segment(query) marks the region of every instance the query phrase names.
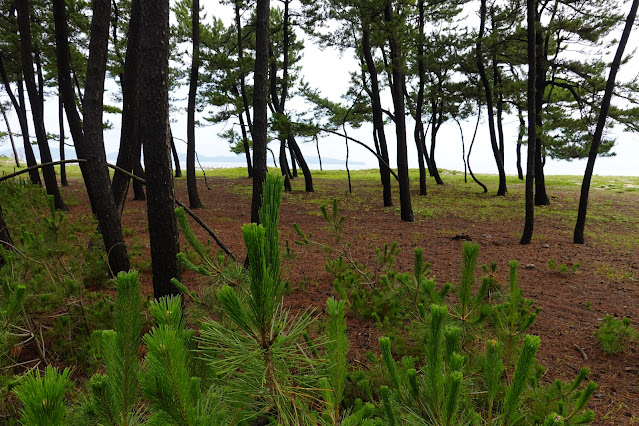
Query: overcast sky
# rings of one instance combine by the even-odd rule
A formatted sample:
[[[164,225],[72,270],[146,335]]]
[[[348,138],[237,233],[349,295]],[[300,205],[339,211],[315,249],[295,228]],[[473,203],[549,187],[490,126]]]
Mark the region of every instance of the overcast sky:
[[[336,51],[319,49],[309,41],[306,45],[301,63],[303,77],[312,87],[321,88],[322,94],[337,102],[348,86],[349,72],[357,69],[358,64],[350,51],[340,56]],[[595,174],[606,175],[639,175],[637,160],[639,156],[639,135],[620,132],[617,134],[616,157],[598,158],[595,168]],[[463,170],[461,132],[454,120],[444,124],[438,134],[438,142],[436,150],[436,158],[439,169]],[[482,173],[498,173],[490,146],[487,122],[482,118],[471,158],[472,171]],[[225,141],[218,136],[225,126],[210,126],[196,129],[196,150],[200,155],[213,156],[232,156]],[[505,165],[507,174],[516,175],[516,145],[518,122],[515,116],[504,116],[505,143]],[[564,174],[583,175],[586,160],[558,161],[548,159],[545,170],[547,174]],[[346,150],[343,138],[331,136],[320,139],[320,149],[323,160],[328,158],[345,160]],[[184,111],[172,115],[172,128],[178,152],[186,152],[186,115]],[[377,159],[363,148],[351,143],[350,148],[351,161],[359,162],[350,168],[377,168]],[[120,134],[119,117],[111,114],[104,117],[114,123],[114,128],[105,132],[106,153],[117,153]],[[52,96],[45,104],[45,123],[49,133],[58,133],[57,114],[57,96]],[[226,22],[232,22],[232,8],[228,5],[220,5],[215,1],[206,1],[205,6],[208,16],[215,14]],[[349,131],[349,135],[373,147],[372,126],[368,125],[359,129]],[[313,168],[317,168],[317,151],[314,143],[300,143],[304,156]],[[413,122],[408,121],[409,166],[417,169],[417,153],[412,137]],[[396,164],[396,152],[393,126],[389,124],[386,128],[392,165]],[[476,117],[462,123],[467,151],[475,126]],[[631,72],[636,72],[637,67],[629,63],[620,73],[621,78],[628,78]],[[19,132],[19,126],[15,112],[9,113],[13,132]],[[628,46],[627,53],[637,48],[639,38],[636,31]],[[307,107],[301,102],[291,100],[286,107],[303,110]],[[2,152],[11,150],[7,139],[0,148]],[[384,106],[392,110],[392,104],[388,95]],[[182,108],[186,108],[186,92],[188,88],[184,86],[184,100]],[[7,100],[6,92],[0,90],[0,99]],[[107,88],[116,89],[114,81],[107,83]],[[324,163],[324,167],[343,168],[339,164],[329,166]],[[51,147],[58,147],[57,142],[51,141]],[[525,165],[525,146],[522,150]],[[5,126],[3,121],[0,127],[4,131]],[[271,149],[278,149],[273,142]],[[21,140],[17,139],[17,144],[21,146]]]

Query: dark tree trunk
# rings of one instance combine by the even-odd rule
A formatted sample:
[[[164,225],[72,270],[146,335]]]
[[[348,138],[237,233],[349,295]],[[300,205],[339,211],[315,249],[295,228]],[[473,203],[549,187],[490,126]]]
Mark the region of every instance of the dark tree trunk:
[[[59,93],[59,116],[60,150],[60,160],[63,161],[65,160],[65,138],[64,115],[64,104],[62,95],[60,90]],[[68,183],[66,173],[66,166],[64,162],[60,166],[60,177],[62,186],[68,186]]]
[[[169,149],[167,144],[169,123],[168,77],[169,71],[169,0],[141,0],[142,33],[141,40],[141,63],[145,65],[140,70],[140,133],[144,154],[147,188],[147,211],[151,251],[154,297],[158,298],[169,295],[176,295],[180,293],[171,282],[172,277],[181,281],[181,271],[177,256],[179,252],[179,236],[175,211],[173,179],[169,158]]]
[[[526,123],[523,116],[523,112],[519,104],[517,107],[518,111],[519,125],[519,130],[516,151],[517,158],[516,163],[518,174],[518,178],[523,181],[524,179],[521,162],[521,149],[523,141],[523,137],[525,136],[526,130]]]
[[[257,0],[255,26],[256,46],[254,72],[254,81],[253,104],[254,111],[253,136],[253,180],[251,212],[251,221],[259,224],[259,211],[261,204],[262,190],[266,175],[267,123],[267,92],[269,52],[269,22],[270,0]]]
[[[536,115],[537,110],[536,103],[532,101],[536,100],[536,72],[537,68],[536,35],[536,15],[535,0],[527,0],[527,32],[528,82],[527,92],[528,106],[528,133],[527,168],[525,188],[525,222],[520,244],[525,245],[530,243],[533,234],[534,222],[534,197],[533,190],[535,175],[535,158],[536,144],[532,142],[536,134],[536,126],[537,122]]]
[[[178,178],[182,176],[182,174],[180,166],[179,157],[175,146],[175,142],[172,134],[172,130],[169,124],[169,140],[171,151],[172,152],[175,171],[174,177]]]
[[[427,195],[426,176],[426,172],[424,162],[424,153],[421,136],[423,132],[423,127],[422,118],[424,98],[425,74],[424,57],[424,0],[418,0],[418,7],[419,12],[418,25],[419,30],[418,37],[418,51],[417,55],[419,84],[418,82],[418,92],[416,104],[414,138],[417,148],[419,175],[419,179],[420,195]]]
[[[291,158],[292,177],[294,178],[298,177],[297,166],[297,159],[295,153],[290,144],[289,145],[289,154]],[[287,137],[287,141],[291,139]]]
[[[28,168],[36,165],[36,161],[29,139],[28,120],[27,122],[26,110],[22,88],[22,83],[19,79],[18,86],[18,90],[20,101],[17,100],[11,89],[7,74],[1,56],[0,59],[0,72],[5,90],[9,96],[12,104],[18,116],[23,140],[23,144],[25,151],[25,156]],[[30,179],[32,184],[42,185],[41,184],[39,173],[37,169],[34,169],[29,172]]]
[[[237,36],[238,54],[239,73],[240,79],[240,94],[241,94],[244,111],[246,115],[247,123],[252,140],[253,138],[253,126],[251,118],[249,105],[247,92],[245,82],[245,74],[243,66],[243,57],[244,59],[242,30],[240,16],[240,0],[235,0],[235,19]],[[252,175],[251,170],[249,170],[249,178]],[[247,145],[245,136],[245,147]],[[250,156],[249,158],[249,165],[250,163]]]
[[[429,170],[432,176],[435,180],[437,185],[443,185],[444,183],[438,171],[438,168],[436,164],[435,155],[436,141],[438,131],[443,121],[443,116],[437,105],[438,105],[436,100],[431,103],[432,113],[432,120],[430,156],[429,163],[430,165]]]
[[[414,220],[411,202],[410,187],[407,153],[405,116],[404,94],[403,90],[404,84],[404,78],[401,51],[401,47],[396,35],[392,28],[389,28],[388,37],[391,53],[392,75],[392,80],[391,90],[395,112],[395,120],[397,144],[397,158],[400,194],[400,212],[401,220],[411,222]],[[385,8],[385,20],[387,24],[392,25],[394,20],[392,5],[391,1],[387,1]]]
[[[130,267],[128,255],[121,228],[120,215],[114,200],[107,166],[103,135],[103,98],[108,50],[109,30],[111,4],[109,0],[94,0],[93,5],[85,94],[84,126],[76,110],[70,74],[68,35],[64,0],[54,0],[54,16],[56,27],[56,40],[59,83],[75,147],[79,157],[87,160],[82,171],[92,209],[97,219],[104,243],[111,272],[115,275],[121,271],[128,271]]]
[[[497,196],[505,196],[507,190],[505,172],[501,154],[498,144],[495,128],[494,114],[493,95],[487,76],[484,64],[484,59],[482,51],[482,40],[484,34],[486,19],[486,0],[481,0],[480,13],[480,30],[477,38],[476,47],[476,61],[481,80],[486,94],[488,118],[491,145],[498,170],[499,176],[499,186]]]
[[[573,242],[577,244],[584,244],[584,231],[586,219],[590,185],[595,163],[599,149],[615,84],[616,75],[620,67],[622,58],[635,20],[639,4],[639,0],[634,0],[626,20],[625,26],[609,73],[598,119],[590,150],[581,190],[577,221],[574,229]]]
[[[18,154],[16,147],[15,142],[8,118],[4,107],[1,103],[0,105],[0,110],[4,119],[11,145],[14,156],[14,160],[16,164],[16,167],[20,167],[20,164]]]
[[[546,82],[547,63],[544,51],[544,44],[542,32],[537,31],[535,37],[535,53],[536,57],[535,78],[536,89],[535,96],[535,107],[536,129],[542,129],[542,123],[543,97],[545,92]],[[538,134],[535,138],[535,172],[534,176],[535,186],[535,205],[549,205],[550,203],[546,190],[545,183],[543,154],[542,149],[542,141]],[[536,17],[536,25],[541,27],[540,17],[538,13]]]
[[[28,167],[37,166],[37,161],[35,155],[29,136],[29,132],[27,115],[26,102],[24,95],[23,84],[23,80],[18,80],[18,100],[21,107],[19,118],[23,131],[23,144],[25,151],[25,155]],[[35,169],[29,172],[29,173],[32,184],[42,185],[38,169]],[[22,126],[23,122],[25,126]]]
[[[379,145],[379,153],[385,163],[379,161],[380,174],[383,188],[383,202],[385,207],[389,207],[393,205],[392,200],[390,172],[388,167],[389,161],[388,150],[385,135],[379,87],[378,76],[376,66],[372,56],[370,41],[370,30],[368,26],[363,25],[362,32],[362,39],[363,53],[369,73],[371,84],[371,99],[374,131]]]
[[[202,208],[203,206],[198,194],[195,167],[195,107],[199,72],[200,58],[199,4],[199,0],[193,0],[192,7],[192,40],[193,44],[192,63],[190,75],[190,87],[188,99],[187,116],[187,156],[186,160],[187,180],[187,186],[190,208],[193,209]]]
[[[140,58],[140,37],[141,33],[140,10],[140,0],[131,0],[131,12],[127,37],[127,45],[125,57],[123,75],[121,81],[123,102],[120,141],[120,146],[116,165],[124,170],[132,172],[135,164],[140,162],[139,135],[139,101],[140,97],[139,86]],[[115,169],[112,184],[112,191],[119,212],[123,209],[131,179],[129,176]]]
[[[248,137],[245,124],[242,113],[240,113],[239,116],[240,125],[242,134],[242,138],[243,146],[247,163],[248,178],[251,178],[253,173],[252,164],[251,160],[250,147],[248,141]]]
[[[52,159],[48,143],[46,132],[44,125],[44,116],[41,99],[37,89],[33,69],[32,44],[30,26],[29,9],[28,0],[17,0],[16,4],[20,37],[22,65],[25,82],[30,101],[33,116],[34,126],[42,163],[51,163]],[[59,210],[68,210],[61,196],[57,183],[55,170],[53,166],[47,166],[42,168],[47,194],[54,196],[55,207]]]
[[[281,172],[284,177],[284,191],[292,191],[292,188],[290,180],[290,172],[286,155],[286,144],[283,138],[280,142],[280,149],[279,154],[280,166]]]
[[[305,192],[314,192],[313,183],[310,170],[301,151],[301,150],[293,135],[289,135],[287,142],[288,142],[289,147],[295,155],[295,157],[301,168],[304,176],[305,182]]]

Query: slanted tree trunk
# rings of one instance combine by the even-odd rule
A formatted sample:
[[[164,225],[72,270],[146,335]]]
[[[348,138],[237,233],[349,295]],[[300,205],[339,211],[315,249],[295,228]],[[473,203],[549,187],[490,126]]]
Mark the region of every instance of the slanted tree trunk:
[[[141,163],[141,151],[142,149],[141,144],[138,143],[137,148],[137,159],[134,163],[133,174],[139,178],[146,179],[145,173]],[[140,182],[134,179],[133,184],[134,195],[133,200],[138,201],[145,201],[146,199],[144,185]]]
[[[147,211],[151,251],[154,297],[158,298],[169,295],[176,295],[180,293],[171,282],[172,277],[181,281],[181,271],[177,256],[179,249],[179,236],[175,210],[173,181],[169,158],[169,148],[167,144],[169,123],[168,83],[169,65],[169,0],[141,0],[142,33],[141,38],[141,63],[145,65],[140,70],[140,133],[144,154],[147,189]]]
[[[611,66],[594,135],[590,150],[581,190],[577,221],[574,229],[573,242],[577,244],[584,244],[584,231],[586,219],[590,185],[595,163],[599,149],[615,84],[616,75],[620,67],[622,58],[635,20],[639,4],[639,0],[634,0],[626,20],[625,26],[614,58]]]
[[[178,178],[182,176],[178,153],[175,146],[175,142],[172,134],[172,130],[169,124],[169,140],[171,151],[172,152],[175,171],[174,177]]]
[[[93,212],[96,216],[103,239],[111,272],[115,275],[121,271],[128,271],[130,267],[128,255],[121,228],[120,215],[114,200],[107,166],[103,135],[103,106],[104,84],[108,51],[109,28],[111,4],[109,0],[94,0],[93,4],[85,96],[84,124],[77,113],[70,73],[70,57],[64,0],[54,0],[54,18],[56,30],[56,43],[59,83],[76,151],[79,157],[87,160],[81,168]]]
[[[247,165],[248,177],[251,178],[253,173],[252,166],[251,156],[250,151],[250,147],[248,141],[248,137],[244,120],[244,114],[240,112],[239,118],[242,135],[242,141],[245,154]]]
[[[388,167],[389,162],[388,149],[385,135],[377,70],[372,54],[370,42],[370,30],[369,26],[362,23],[362,49],[370,77],[371,87],[370,93],[373,119],[374,135],[379,145],[379,154],[384,161],[379,161],[380,176],[383,188],[383,206],[388,207],[393,205],[392,199],[391,186],[390,171]]]
[[[0,102],[0,110],[4,119],[11,145],[14,156],[14,160],[16,164],[16,167],[20,167],[20,164],[18,155],[13,135],[7,115],[4,107]]]
[[[519,130],[517,142],[516,152],[517,158],[516,163],[518,174],[518,178],[523,181],[524,179],[521,162],[521,151],[523,140],[524,135],[525,137],[526,131],[526,123],[523,116],[523,112],[521,106],[517,104],[519,123]]]
[[[287,140],[289,148],[295,154],[295,158],[299,164],[301,169],[305,180],[305,192],[314,192],[313,183],[311,173],[307,163],[302,153],[300,148],[293,135],[289,135]]]
[[[242,99],[243,111],[239,111],[239,117],[242,134],[242,138],[247,164],[248,177],[251,178],[253,174],[253,170],[250,151],[246,129],[243,117],[246,113],[246,123],[248,126],[251,139],[253,139],[253,126],[251,118],[245,81],[245,74],[243,64],[244,53],[243,50],[243,40],[240,16],[240,0],[235,0],[234,4],[235,8],[235,18],[238,52],[238,66],[240,81],[240,94]]]
[[[297,166],[297,161],[295,153],[290,144],[288,146],[289,150],[289,154],[291,158],[292,178],[298,177]],[[287,140],[289,139],[288,137]]]
[[[262,190],[266,175],[267,125],[267,100],[269,56],[269,22],[270,0],[257,0],[256,5],[255,33],[256,41],[256,46],[254,70],[253,112],[253,180],[251,214],[251,221],[259,224],[259,210],[261,206]]]
[[[435,156],[436,140],[438,132],[443,122],[443,115],[442,111],[438,107],[438,100],[434,99],[431,103],[432,117],[431,121],[432,125],[431,132],[431,139],[430,156],[429,163],[430,165],[429,170],[432,176],[435,180],[437,185],[443,185],[444,183],[438,171],[438,168],[436,164]],[[425,148],[423,152],[426,152]]]
[[[290,172],[286,155],[286,143],[285,139],[280,139],[280,149],[279,154],[280,166],[281,172],[284,177],[284,191],[292,191],[292,188],[290,180]]]
[[[18,86],[18,92],[20,101],[17,100],[11,89],[7,74],[1,56],[0,57],[0,72],[5,90],[9,96],[14,109],[17,113],[21,130],[27,165],[27,167],[32,167],[36,165],[35,155],[34,154],[29,139],[28,120],[27,122],[26,110],[22,88],[22,81],[19,79]],[[34,184],[41,185],[39,173],[37,169],[32,169],[29,173],[31,183]]]
[[[534,190],[535,168],[535,158],[536,144],[533,142],[536,136],[536,126],[537,122],[536,115],[537,108],[535,103],[537,82],[536,81],[537,60],[536,43],[536,15],[535,0],[527,0],[527,35],[528,79],[527,95],[528,103],[528,137],[527,160],[527,168],[525,188],[525,222],[520,244],[525,245],[530,243],[533,234],[534,222]]]
[[[190,76],[190,87],[188,99],[187,116],[187,156],[186,160],[187,178],[187,186],[190,208],[195,209],[203,207],[197,188],[197,184],[195,170],[195,108],[200,62],[200,46],[199,15],[200,11],[199,4],[199,0],[193,0],[192,7],[192,43],[193,47],[192,54],[192,62]]]
[[[546,75],[548,68],[548,63],[546,59],[544,39],[541,31],[536,31],[535,38],[535,52],[536,56],[535,81],[536,85],[535,100],[536,109],[535,113],[537,129],[542,129],[543,120],[542,116],[543,104],[543,98],[546,86]],[[535,172],[534,176],[535,186],[535,205],[549,205],[550,203],[546,190],[545,184],[544,165],[541,136],[536,135],[534,140],[535,142]],[[541,29],[541,16],[538,12],[536,18],[536,25]]]
[[[127,37],[127,47],[125,57],[123,74],[121,80],[123,102],[120,141],[120,146],[116,165],[126,171],[133,172],[135,164],[140,162],[139,135],[139,113],[140,103],[139,83],[140,61],[140,37],[141,31],[140,12],[140,0],[132,0],[130,18]],[[131,179],[128,175],[116,170],[113,177],[112,190],[118,211],[122,212]]]
[[[389,25],[388,32],[388,38],[391,52],[392,78],[391,92],[395,111],[395,119],[397,146],[397,158],[400,192],[400,216],[402,221],[412,222],[414,220],[411,202],[409,174],[407,154],[406,133],[404,93],[403,89],[404,85],[404,77],[401,50],[401,46],[396,34],[393,30],[394,18],[391,0],[387,0],[385,8],[385,21]]]
[[[418,7],[419,14],[418,21],[418,51],[417,55],[418,69],[418,91],[416,105],[414,138],[417,148],[419,176],[420,195],[427,195],[426,178],[426,172],[424,162],[424,153],[421,136],[423,129],[422,117],[424,98],[425,75],[424,54],[424,0],[418,0]]]
[[[499,186],[497,196],[505,196],[507,191],[505,171],[497,139],[495,128],[494,114],[493,95],[487,76],[484,64],[484,59],[482,51],[482,40],[484,36],[486,17],[486,0],[481,0],[480,11],[480,28],[476,44],[476,60],[478,69],[484,90],[486,94],[489,128],[491,145],[497,166],[499,175]]]
[[[63,161],[65,160],[65,137],[64,114],[64,106],[63,99],[60,89],[59,92],[59,114],[60,152],[60,160]],[[66,166],[64,162],[60,166],[60,170],[61,186],[68,186],[68,183],[66,173]]]
[[[30,27],[29,9],[28,0],[17,0],[16,5],[20,35],[20,40],[23,74],[31,106],[35,130],[42,163],[51,163],[52,159],[48,143],[44,122],[44,115],[41,99],[37,89],[33,70],[32,41]],[[47,166],[42,168],[47,194],[54,196],[55,207],[59,210],[68,210],[61,196],[57,183],[55,170],[53,166]]]

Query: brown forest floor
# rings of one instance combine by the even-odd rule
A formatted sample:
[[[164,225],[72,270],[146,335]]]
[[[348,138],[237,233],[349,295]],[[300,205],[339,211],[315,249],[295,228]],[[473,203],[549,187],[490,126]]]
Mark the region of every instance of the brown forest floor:
[[[399,270],[408,271],[412,268],[413,248],[421,247],[438,284],[458,281],[462,240],[453,238],[457,235],[467,236],[480,245],[479,265],[498,262],[498,281],[508,286],[508,260],[516,259],[520,262],[519,281],[525,297],[532,299],[542,311],[531,331],[542,338],[538,361],[548,369],[543,380],[551,381],[560,378],[571,380],[582,367],[587,366],[599,387],[589,404],[596,412],[596,425],[639,423],[639,349],[634,345],[620,355],[608,355],[602,351],[594,334],[603,316],[639,318],[639,255],[634,251],[639,244],[639,192],[620,193],[593,189],[590,206],[606,206],[587,226],[603,235],[612,236],[604,242],[591,238],[583,245],[571,244],[574,215],[565,213],[577,205],[579,187],[549,187],[552,206],[539,208],[533,243],[525,247],[518,244],[523,222],[523,188],[520,183],[510,184],[505,203],[490,194],[481,194],[477,186],[470,183],[440,186],[430,185],[428,198],[419,197],[413,182],[413,202],[417,219],[412,223],[400,222],[398,207],[382,208],[381,189],[376,179],[354,181],[354,194],[347,194],[347,181],[315,177],[316,193],[303,193],[303,178],[294,180],[294,191],[284,194],[280,225],[282,243],[289,238],[297,256],[283,261],[284,270],[291,284],[291,290],[284,302],[294,308],[315,307],[322,310],[328,297],[335,296],[331,277],[323,268],[328,253],[316,248],[295,246],[292,242],[297,236],[291,224],[297,223],[317,241],[331,242],[327,227],[318,207],[337,199],[341,216],[345,216],[345,240],[350,241],[354,258],[370,263],[374,261],[375,249],[395,240],[403,250],[396,265]],[[246,254],[239,227],[250,220],[251,179],[208,178],[209,191],[202,180],[198,181],[200,196],[206,208],[196,211],[240,260]],[[123,217],[123,226],[129,245],[141,247],[133,257],[133,266],[147,264],[142,276],[146,291],[151,292],[145,202],[128,200]],[[373,323],[349,318],[348,322],[352,359],[363,360],[367,350],[377,351],[380,331]],[[89,213],[82,184],[73,182],[64,192],[77,200],[71,211],[72,216]],[[578,272],[562,274],[547,267],[549,258],[560,264],[581,264]],[[186,181],[181,179],[176,181],[178,198],[186,202]],[[186,273],[184,283],[192,288],[202,284],[202,279]],[[464,209],[459,197],[468,197],[470,208]],[[192,225],[197,234],[206,242],[207,237],[204,232]],[[394,203],[399,206],[397,189],[393,189]]]

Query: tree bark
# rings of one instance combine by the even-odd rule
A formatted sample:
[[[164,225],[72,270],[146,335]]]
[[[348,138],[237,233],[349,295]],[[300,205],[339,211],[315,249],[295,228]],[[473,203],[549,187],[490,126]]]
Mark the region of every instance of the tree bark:
[[[626,20],[625,26],[614,58],[611,67],[607,81],[603,99],[592,143],[590,148],[588,160],[582,184],[580,198],[577,221],[574,229],[573,242],[577,244],[584,244],[584,231],[586,219],[590,186],[595,163],[599,149],[615,85],[616,76],[620,67],[622,58],[635,20],[639,4],[639,0],[634,0]]]
[[[240,112],[239,118],[242,136],[242,140],[247,166],[248,177],[252,179],[253,170],[250,151],[250,147],[248,141],[246,126],[243,118],[244,114]]]
[[[535,103],[536,109],[535,113],[536,121],[536,128],[541,130],[543,122],[542,120],[543,98],[545,92],[546,82],[547,63],[544,51],[544,45],[543,36],[540,30],[541,26],[540,15],[538,12],[535,18],[537,27],[535,37],[535,53],[536,57],[535,64],[535,82],[536,86],[535,99]],[[541,137],[535,133],[535,172],[534,176],[535,186],[535,205],[549,205],[550,203],[546,190],[545,183],[543,154]]]
[[[388,38],[391,52],[392,78],[391,92],[395,111],[395,121],[397,144],[397,159],[400,193],[400,215],[402,221],[412,222],[414,220],[411,202],[409,174],[408,166],[406,136],[405,109],[403,88],[404,86],[404,77],[401,50],[401,46],[395,32],[392,28],[388,28]],[[384,13],[387,24],[391,27],[394,20],[391,0],[387,0]]]
[[[59,116],[60,150],[60,160],[63,161],[65,160],[65,138],[64,115],[64,107],[63,98],[60,89],[59,92]],[[66,164],[62,163],[60,166],[60,170],[61,186],[68,186],[68,182],[66,174]]]
[[[306,161],[302,153],[300,148],[293,135],[289,135],[287,140],[289,147],[295,155],[295,158],[299,164],[305,179],[305,192],[314,192],[313,183],[310,170]]]
[[[482,51],[482,39],[484,35],[486,19],[486,0],[481,0],[480,11],[480,28],[476,44],[476,61],[483,87],[486,94],[489,129],[491,144],[499,175],[499,186],[497,196],[505,196],[507,190],[505,172],[504,167],[497,140],[494,117],[493,94],[487,76],[484,64],[484,59]],[[431,158],[432,160],[432,151]]]
[[[2,57],[0,57],[0,72],[5,90],[9,96],[12,104],[18,116],[25,152],[25,158],[27,163],[27,167],[32,167],[36,165],[35,155],[34,154],[29,139],[28,120],[27,122],[26,109],[22,88],[22,83],[20,79],[18,82],[18,92],[20,101],[17,100],[11,89],[7,74],[3,62]],[[41,185],[41,182],[38,170],[33,169],[29,174],[31,183],[34,184]]]
[[[32,44],[30,26],[29,9],[28,0],[17,0],[16,4],[20,37],[21,54],[23,74],[31,106],[34,124],[41,160],[44,164],[52,161],[45,128],[44,125],[44,118],[41,99],[37,89],[33,69]],[[43,168],[43,173],[47,194],[53,195],[56,209],[61,210],[68,210],[60,194],[56,179],[56,174],[53,166]]]
[[[172,134],[172,130],[169,124],[169,140],[171,151],[172,152],[175,171],[174,177],[178,178],[182,176],[178,153],[175,146],[175,142]]]
[[[443,185],[444,183],[438,171],[438,168],[436,164],[435,153],[437,133],[443,121],[443,113],[438,109],[438,100],[433,100],[431,104],[432,116],[431,123],[432,121],[431,138],[430,157],[428,161],[430,165],[429,170],[432,176],[435,180],[437,185]],[[426,151],[424,148],[424,154]]]
[[[280,166],[281,172],[284,177],[284,191],[292,191],[292,188],[290,180],[290,172],[286,155],[286,143],[285,139],[280,139],[280,149],[279,154]]]
[[[534,101],[537,97],[536,90],[537,86],[536,77],[537,64],[536,39],[536,15],[535,0],[527,0],[527,33],[528,79],[527,95],[528,103],[528,138],[527,161],[527,168],[525,188],[525,222],[520,244],[525,245],[530,243],[533,234],[534,224],[534,196],[533,191],[535,175],[535,159],[536,143],[532,142],[536,137],[536,128],[537,120],[536,116],[537,108]]]
[[[190,209],[202,208],[203,206],[198,194],[195,167],[195,108],[200,62],[200,57],[199,4],[199,0],[193,0],[192,7],[192,62],[190,74],[190,88],[188,97],[187,118],[187,156],[186,160],[187,180],[187,187]]]
[[[172,172],[170,168],[168,140],[169,108],[168,88],[169,60],[169,0],[141,0],[142,33],[141,40],[141,64],[145,64],[140,70],[140,133],[144,154],[147,188],[147,211],[151,250],[154,297],[158,298],[169,295],[176,295],[180,293],[171,282],[172,277],[181,281],[181,271],[177,256],[179,252],[179,239],[177,222],[174,210],[174,192]]]
[[[13,242],[6,223],[4,217],[1,205],[0,206],[0,243],[5,250],[13,251]],[[6,264],[3,256],[0,256],[0,268]]]
[[[251,221],[259,224],[259,210],[261,206],[262,190],[266,175],[267,124],[267,95],[269,48],[269,22],[270,0],[257,0],[255,26],[256,46],[254,72],[253,113],[254,120],[253,125],[254,132],[253,139],[253,180],[251,214]]]
[[[56,26],[56,41],[59,83],[75,147],[79,157],[88,160],[81,169],[92,208],[97,219],[104,243],[111,272],[114,276],[121,271],[129,271],[130,265],[127,251],[121,228],[120,215],[114,200],[107,166],[103,135],[103,100],[108,50],[110,16],[111,4],[109,0],[94,0],[93,5],[91,25],[91,34],[85,91],[84,123],[80,120],[76,107],[70,75],[68,32],[66,24],[65,0],[54,0],[54,18]]]
[[[7,115],[4,107],[1,103],[0,106],[0,110],[4,119],[11,145],[14,156],[14,160],[16,164],[16,167],[20,167],[20,164],[18,155],[13,135]]]
[[[424,162],[424,157],[423,146],[421,142],[421,135],[423,131],[422,114],[423,110],[425,78],[424,51],[424,0],[418,0],[418,15],[418,50],[417,54],[418,70],[418,91],[416,104],[414,138],[417,148],[419,175],[419,179],[420,195],[427,195],[426,176],[426,172]]]
[[[520,106],[521,105],[517,105],[519,122],[519,130],[517,142],[516,153],[517,156],[516,165],[518,173],[518,177],[520,180],[524,180],[523,172],[521,162],[521,151],[523,139],[526,133],[526,123],[524,119],[522,110]]]
[[[393,205],[392,199],[391,186],[390,171],[387,165],[389,161],[387,142],[385,136],[378,78],[376,66],[372,56],[370,41],[370,28],[366,25],[362,24],[362,48],[364,57],[369,74],[371,83],[371,101],[374,131],[378,140],[380,151],[380,155],[386,164],[378,160],[379,162],[380,175],[383,188],[383,206],[388,207]]]
[[[140,0],[131,0],[131,9],[123,74],[121,81],[123,102],[120,141],[120,146],[116,163],[117,166],[129,172],[133,171],[135,164],[139,162],[140,157],[139,140],[139,133],[140,95],[139,88],[141,24],[140,19]],[[118,211],[122,211],[130,183],[130,177],[116,169],[113,177],[112,190]]]

